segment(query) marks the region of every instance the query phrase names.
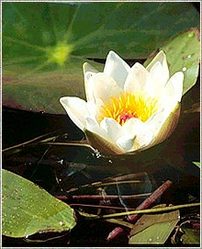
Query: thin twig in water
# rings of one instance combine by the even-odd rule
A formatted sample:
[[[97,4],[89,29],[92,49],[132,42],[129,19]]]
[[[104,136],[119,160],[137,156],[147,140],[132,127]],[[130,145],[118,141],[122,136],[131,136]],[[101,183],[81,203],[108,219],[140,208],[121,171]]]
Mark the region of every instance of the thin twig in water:
[[[73,195],[71,196],[54,196],[57,198],[61,200],[84,200],[88,199],[93,200],[102,200],[103,198],[103,196],[99,195]],[[123,195],[122,198],[125,199],[135,199],[144,198],[150,195],[152,193],[143,193],[145,194],[129,195]],[[106,194],[105,199],[113,200],[114,198],[115,200],[120,198],[119,197],[118,195],[107,195]]]
[[[2,150],[3,154],[5,152],[7,152],[11,150],[18,149],[22,147],[22,148],[25,147],[25,146],[35,142],[43,138],[48,136],[49,135],[54,133],[52,132],[50,133],[48,133],[34,138],[25,142],[9,147]],[[53,139],[56,137],[52,137]]]
[[[96,182],[83,185],[76,188],[72,188],[66,191],[66,193],[70,193],[73,192],[78,191],[84,188],[90,188],[94,187],[92,188],[99,187],[108,186],[120,184],[136,184],[138,183],[139,184],[144,182],[140,180],[127,180],[125,181],[121,181],[115,182],[117,181],[111,182],[105,182],[107,181],[100,182]],[[145,180],[144,183],[146,182]]]
[[[130,223],[122,220],[116,219],[106,219],[105,221],[115,224],[121,225],[127,228],[128,228],[132,229],[133,227],[134,226]]]
[[[95,208],[108,209],[121,210],[125,210],[125,208],[123,207],[112,206],[104,205],[100,205],[84,204],[76,203],[72,203],[68,205],[73,206],[86,207]],[[129,208],[129,210],[134,210],[131,208]]]
[[[47,144],[45,145],[60,146],[70,146],[81,147],[85,147],[92,150],[93,152],[97,151],[89,144],[76,142],[65,142],[67,143],[63,142],[48,142],[44,144]]]
[[[68,193],[75,192],[81,190],[82,188],[86,188],[102,186],[109,185],[128,183],[140,183],[144,181],[140,180],[134,180],[135,177],[137,178],[138,177],[145,176],[146,173],[139,173],[137,174],[129,174],[120,176],[112,177],[105,178],[104,180],[97,182],[89,183],[84,185],[78,186],[80,187],[75,187],[68,190],[65,192]],[[144,183],[146,182],[145,180]],[[133,180],[131,180],[132,178]]]
[[[106,180],[120,181],[129,180],[136,178],[145,177],[147,174],[144,172],[140,172],[142,173],[135,173],[123,175],[112,177],[107,178]]]
[[[159,213],[172,211],[174,210],[188,208],[200,206],[200,203],[188,203],[186,204],[176,205],[159,208],[155,208],[140,210],[131,211],[118,213],[109,214],[101,216],[87,213],[83,212],[79,212],[79,214],[87,218],[94,219],[103,219],[114,218],[123,216],[133,214],[142,214]]]

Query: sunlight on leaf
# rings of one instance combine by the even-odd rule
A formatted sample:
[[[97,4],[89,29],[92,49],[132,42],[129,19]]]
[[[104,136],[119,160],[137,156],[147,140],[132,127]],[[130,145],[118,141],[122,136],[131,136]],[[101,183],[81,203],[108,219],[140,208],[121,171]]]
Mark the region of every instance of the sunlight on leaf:
[[[48,62],[49,61],[53,63],[60,64],[58,65],[63,66],[65,62],[69,59],[70,54],[73,49],[74,48],[70,45],[63,43],[58,43],[55,47],[51,48],[50,47],[47,51]]]

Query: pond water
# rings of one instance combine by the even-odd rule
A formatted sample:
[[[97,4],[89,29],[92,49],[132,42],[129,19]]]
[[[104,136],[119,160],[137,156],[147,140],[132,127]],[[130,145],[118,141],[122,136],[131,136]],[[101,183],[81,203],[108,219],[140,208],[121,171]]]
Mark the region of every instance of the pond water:
[[[45,135],[32,142],[3,152],[3,167],[32,181],[45,189],[54,196],[69,204],[76,210],[80,209],[90,213],[104,212],[127,211],[135,208],[166,180],[172,181],[172,186],[154,203],[179,204],[200,201],[200,187],[199,168],[193,165],[192,161],[199,161],[199,113],[190,113],[182,117],[175,132],[165,143],[141,156],[129,157],[120,157],[104,156],[85,147],[62,144],[72,141],[80,141],[84,139],[83,135],[65,115],[50,115],[43,113],[34,113],[11,109],[4,107],[3,112],[3,149],[16,145],[40,136]],[[100,221],[90,221],[78,216],[78,222],[75,228],[69,233],[58,234],[54,233],[38,234],[22,239],[3,237],[3,246],[18,246],[22,247],[37,246],[82,246],[91,245],[98,246],[127,245],[128,237],[124,235],[113,241],[109,242],[105,239],[109,233],[116,225]],[[181,210],[182,220],[189,216],[198,221],[199,208]],[[186,105],[186,99],[190,100],[190,96],[198,94],[199,84],[198,83],[189,96],[185,98],[184,109]],[[105,206],[114,206],[114,210],[105,209]],[[170,245],[172,241],[168,239],[165,245]],[[183,128],[188,133],[182,133]],[[182,245],[179,239],[177,245]]]
[[[67,115],[52,115],[42,112],[37,113],[4,107],[2,111],[2,167],[31,181],[47,191],[52,195],[70,205],[75,211],[77,219],[77,224],[71,232],[55,233],[40,233],[24,238],[14,238],[3,236],[3,247],[29,247],[102,246],[128,246],[128,237],[129,229],[125,229],[121,235],[113,240],[106,240],[110,233],[118,225],[101,220],[90,220],[80,216],[79,211],[100,215],[133,210],[140,207],[156,189],[168,180],[172,182],[171,186],[150,204],[149,208],[159,204],[178,205],[200,202],[200,169],[193,162],[200,162],[200,115],[199,111],[200,93],[200,83],[199,78],[196,85],[183,97],[181,115],[178,126],[172,135],[165,142],[150,149],[132,156],[106,156],[85,146],[85,136],[72,122]],[[131,67],[136,61],[143,63],[147,53],[163,46],[163,40],[176,36],[178,29],[180,34],[192,27],[198,26],[194,8],[200,13],[200,2],[173,5],[157,3],[157,10],[152,9],[155,4],[146,4],[135,7],[130,10],[136,12],[137,23],[134,19],[134,12],[129,11],[130,7],[125,9],[122,3],[117,7],[104,8],[101,12],[93,5],[89,4],[89,13],[85,4],[76,8],[72,4],[70,9],[66,4],[57,8],[45,3],[34,5],[30,9],[27,4],[5,5],[3,18],[5,38],[4,47],[4,81],[12,100],[15,81],[18,75],[23,87],[23,77],[28,75],[28,83],[34,80],[39,84],[46,77],[53,82],[52,94],[56,92],[55,83],[61,80],[61,86],[69,84],[69,91],[73,83],[78,87],[76,94],[80,92],[78,68],[87,59],[100,66],[105,62],[103,54],[108,48],[119,51],[124,57],[131,58],[126,61]],[[180,222],[165,241],[164,246],[199,246],[200,220],[200,211],[198,207],[180,209]],[[184,58],[184,51],[187,57],[178,61],[176,50],[178,42],[169,48],[172,55],[177,60],[172,63],[181,65],[181,61],[189,61],[193,56],[190,52],[192,45],[188,46],[188,52],[181,50]],[[49,75],[49,70],[55,69],[55,63],[61,66],[56,71],[55,78]],[[117,27],[117,33],[110,34],[110,29],[105,29],[105,21],[107,27]],[[193,75],[193,69],[189,70],[189,65],[180,69]],[[68,58],[71,73],[69,77],[65,62]],[[75,47],[75,51],[69,51],[69,40]],[[26,105],[29,98],[25,97],[24,105],[12,105],[20,108]],[[61,42],[59,36],[63,37],[64,31],[64,42],[68,36],[67,44]],[[182,239],[186,229],[191,235]],[[183,36],[182,44],[186,44],[188,38]],[[42,101],[45,93],[39,90]],[[28,90],[28,94],[32,100],[32,92]],[[37,91],[35,95],[37,103],[39,97]],[[89,50],[88,42],[94,46]],[[21,94],[24,88],[19,88]],[[60,52],[65,50],[62,57]],[[128,21],[128,28],[124,29]]]

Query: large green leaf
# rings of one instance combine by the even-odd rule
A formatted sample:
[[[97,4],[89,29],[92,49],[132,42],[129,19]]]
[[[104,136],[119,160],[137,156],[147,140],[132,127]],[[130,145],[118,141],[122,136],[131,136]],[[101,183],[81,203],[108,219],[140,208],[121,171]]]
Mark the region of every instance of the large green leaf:
[[[199,30],[197,29],[192,29],[179,35],[160,48],[161,49],[166,53],[167,58],[169,66],[170,73],[172,76],[175,72],[179,71],[183,71],[184,73],[185,79],[184,77],[183,94],[184,94],[196,83],[198,76],[199,67],[200,51]],[[148,58],[144,65],[148,65],[152,58]]]
[[[35,185],[31,182],[17,175],[6,170],[2,170],[3,193],[2,202],[2,224],[2,233],[7,236],[14,237],[23,237],[39,232],[58,232],[67,231],[73,228],[76,223],[73,210],[69,206],[55,198],[49,194],[44,190]]]
[[[141,3],[136,2],[124,3],[117,2],[95,3],[33,3],[29,2],[25,3],[9,3],[3,2],[3,104],[7,106],[28,110],[39,111],[45,111],[51,113],[63,113],[63,110],[58,101],[61,96],[70,95],[76,95],[84,98],[82,67],[83,62],[90,58],[95,58],[104,59],[109,50],[113,50],[120,54],[124,59],[135,59],[146,58],[151,52],[164,44],[168,39],[185,30],[199,25],[199,17],[198,12],[194,9],[190,3]],[[96,65],[100,69],[100,65]]]

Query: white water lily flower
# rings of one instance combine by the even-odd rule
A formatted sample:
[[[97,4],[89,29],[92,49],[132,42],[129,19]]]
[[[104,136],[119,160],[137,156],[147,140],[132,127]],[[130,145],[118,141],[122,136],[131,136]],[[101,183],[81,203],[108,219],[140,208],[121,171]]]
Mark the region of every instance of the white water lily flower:
[[[110,51],[107,57],[103,73],[99,72],[87,63],[84,64],[84,74],[85,88],[87,101],[81,99],[77,97],[62,97],[60,101],[71,119],[85,134],[90,144],[101,152],[107,154],[122,154],[140,151],[151,147],[163,141],[172,133],[176,126],[179,117],[180,109],[180,103],[182,96],[184,76],[182,72],[177,72],[170,78],[165,53],[161,50],[146,68],[138,62],[131,67],[114,52]]]

